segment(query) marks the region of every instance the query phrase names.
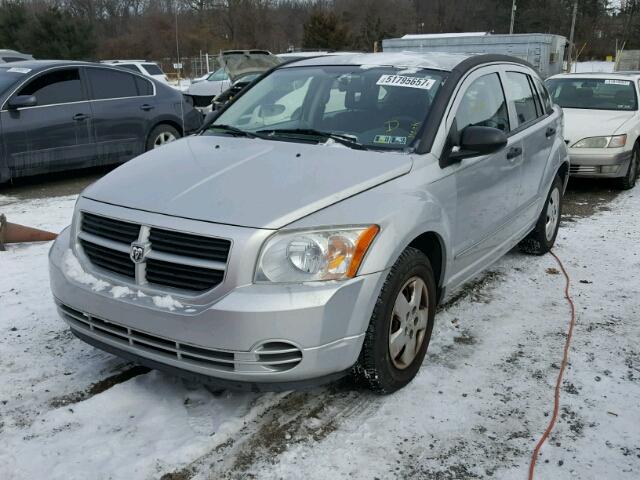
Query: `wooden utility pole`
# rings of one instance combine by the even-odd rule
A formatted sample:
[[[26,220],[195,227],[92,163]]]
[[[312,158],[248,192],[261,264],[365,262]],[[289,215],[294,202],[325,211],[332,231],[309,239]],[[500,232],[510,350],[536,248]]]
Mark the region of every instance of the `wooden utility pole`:
[[[574,37],[576,20],[577,14],[578,4],[578,0],[574,0],[573,9],[572,20],[569,40],[568,61],[567,59],[568,67],[568,72],[571,73],[572,69],[572,53],[574,41]]]

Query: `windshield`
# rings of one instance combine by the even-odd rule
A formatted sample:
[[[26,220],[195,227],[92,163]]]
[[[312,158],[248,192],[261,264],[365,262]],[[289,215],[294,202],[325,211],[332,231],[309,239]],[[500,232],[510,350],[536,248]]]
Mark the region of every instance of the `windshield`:
[[[569,78],[565,79],[551,79],[546,82],[553,101],[564,108],[608,110],[621,110],[626,111],[637,110],[637,98],[633,82],[629,80],[613,79],[578,78]]]
[[[30,69],[19,69],[8,67],[0,67],[0,94],[4,93],[7,89],[19,80],[24,78],[25,74],[30,72]]]
[[[223,81],[228,80],[228,76],[224,70],[224,68],[220,68],[213,73],[208,76],[207,79],[209,81]]]
[[[366,148],[403,150],[409,146],[418,133],[429,112],[434,98],[445,76],[444,72],[421,69],[408,69],[389,67],[362,68],[358,66],[320,66],[278,69],[255,85],[231,105],[217,118],[212,127],[227,125],[250,133],[269,134],[269,138],[291,141],[309,141],[312,136],[317,142],[325,140],[319,132],[343,136]],[[299,135],[292,135],[292,130],[296,131]]]

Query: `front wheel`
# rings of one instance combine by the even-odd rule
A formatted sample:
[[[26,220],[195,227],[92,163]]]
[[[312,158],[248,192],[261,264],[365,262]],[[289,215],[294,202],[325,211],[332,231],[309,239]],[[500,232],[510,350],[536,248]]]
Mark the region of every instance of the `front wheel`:
[[[432,269],[428,258],[419,250],[409,247],[400,256],[390,271],[376,303],[365,338],[361,353],[354,369],[355,376],[376,393],[389,394],[405,386],[415,377],[425,356],[432,332],[436,305],[436,286]]]
[[[534,229],[519,245],[521,251],[535,255],[542,255],[550,251],[554,244],[558,233],[562,211],[563,193],[563,184],[561,176],[557,175],[554,180],[541,213]]]
[[[166,124],[162,124],[155,127],[151,132],[147,141],[146,150],[147,151],[160,147],[168,143],[175,141],[181,137],[181,134],[175,128],[170,125]]]

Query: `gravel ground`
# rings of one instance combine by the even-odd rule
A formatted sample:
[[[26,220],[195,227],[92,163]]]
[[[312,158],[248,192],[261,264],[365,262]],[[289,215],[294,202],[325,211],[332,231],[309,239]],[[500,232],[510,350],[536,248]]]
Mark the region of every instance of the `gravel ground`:
[[[530,257],[512,251],[440,310],[426,363],[412,385],[386,398],[355,389],[346,381],[309,391],[268,394],[214,392],[176,378],[129,364],[75,340],[56,313],[49,294],[46,266],[47,244],[10,246],[0,256],[0,458],[4,478],[124,479],[137,478],[189,479],[304,478],[428,479],[525,478],[532,449],[548,421],[569,313],[562,296],[563,280],[552,257]],[[569,270],[579,318],[563,389],[560,420],[538,463],[537,479],[640,479],[640,330],[637,294],[640,289],[640,192],[618,193],[597,182],[571,182],[556,250]],[[59,231],[69,220],[77,192],[104,172],[86,172],[45,182],[31,180],[0,191],[0,208],[11,220]]]

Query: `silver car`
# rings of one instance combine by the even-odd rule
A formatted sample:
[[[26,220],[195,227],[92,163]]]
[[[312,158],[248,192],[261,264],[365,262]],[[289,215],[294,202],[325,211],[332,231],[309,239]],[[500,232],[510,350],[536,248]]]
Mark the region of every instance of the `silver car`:
[[[571,160],[570,176],[592,178],[611,178],[620,189],[632,189],[635,185],[640,168],[640,108],[638,102],[640,91],[640,72],[618,72],[614,73],[585,73],[556,75],[546,80],[553,101],[563,108],[565,128],[564,132]]]
[[[243,93],[208,122],[204,132],[140,156],[87,188],[78,200],[71,226],[62,233],[50,251],[51,286],[60,314],[79,338],[100,348],[153,367],[200,378],[225,388],[280,389],[316,384],[351,373],[380,393],[390,393],[404,386],[417,374],[428,348],[437,304],[519,243],[524,251],[544,255],[556,239],[570,161],[561,131],[561,110],[553,106],[537,73],[528,65],[513,57],[433,54],[364,54],[308,59],[279,67]]]

